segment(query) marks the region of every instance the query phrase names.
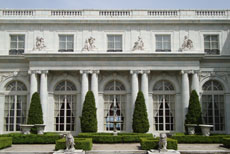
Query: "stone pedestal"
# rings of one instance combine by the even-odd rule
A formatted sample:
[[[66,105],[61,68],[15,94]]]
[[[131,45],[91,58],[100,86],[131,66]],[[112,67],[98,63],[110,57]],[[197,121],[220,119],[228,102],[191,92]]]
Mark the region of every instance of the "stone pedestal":
[[[161,150],[151,150],[147,152],[149,153],[147,154],[180,154],[180,152],[175,150],[166,150],[168,151],[163,150],[159,151]]]
[[[60,150],[53,153],[54,154],[85,154],[85,151],[81,150],[68,151],[64,150]]]

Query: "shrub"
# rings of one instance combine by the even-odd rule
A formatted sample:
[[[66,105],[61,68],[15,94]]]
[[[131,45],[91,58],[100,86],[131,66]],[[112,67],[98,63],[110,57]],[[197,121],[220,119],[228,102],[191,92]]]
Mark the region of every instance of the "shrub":
[[[32,96],[31,102],[29,110],[28,119],[27,124],[43,124],[43,114],[41,105],[40,101],[40,97],[38,93],[36,91]],[[32,133],[37,133],[37,131],[36,127],[33,127],[31,130]]]
[[[202,119],[201,108],[199,100],[199,97],[196,91],[194,90],[193,90],[190,96],[189,102],[188,113],[187,112],[186,117],[185,124],[202,124]],[[196,132],[200,133],[201,131],[199,127],[196,127]]]
[[[229,148],[230,148],[230,138],[223,138],[222,144],[223,142],[224,147]]]
[[[146,133],[149,129],[149,124],[147,112],[146,108],[145,99],[143,93],[140,91],[139,90],[136,101],[135,102],[135,107],[133,117],[133,122],[132,124],[133,132],[138,133]]]
[[[91,150],[92,148],[92,139],[88,138],[76,138],[74,139],[75,141],[75,149]],[[61,139],[60,139],[56,141],[55,150],[66,149],[66,143],[65,138]]]
[[[82,117],[80,118],[81,122],[81,128],[82,132],[97,132],[97,118],[96,111],[95,100],[94,95],[92,91],[88,91],[86,95],[83,107],[82,113]]]
[[[10,134],[4,134],[0,136],[1,137],[11,137],[12,139],[12,143],[15,144],[55,144],[56,140],[60,139],[60,135],[56,133],[46,133],[42,135],[36,134],[30,134],[26,135],[19,133],[12,133]]]
[[[179,134],[181,135],[175,135],[170,138],[177,140],[179,144],[180,143],[221,143],[223,142],[223,138],[227,138],[228,136],[230,139],[230,135],[213,135],[209,136],[195,135],[183,135]]]
[[[140,139],[141,149],[143,150],[158,149],[159,141],[159,139],[157,138],[142,138]],[[172,149],[177,150],[177,140],[172,139],[168,138],[167,139],[167,149]]]
[[[118,136],[113,136],[113,134],[111,133],[80,133],[78,136],[78,137],[83,138],[92,138],[94,144],[95,143],[136,143],[140,142],[140,138],[144,137],[147,138],[153,138],[152,134],[148,134],[134,133],[118,133]]]
[[[10,147],[12,144],[12,138],[10,137],[0,137],[0,149],[7,148],[5,147]]]

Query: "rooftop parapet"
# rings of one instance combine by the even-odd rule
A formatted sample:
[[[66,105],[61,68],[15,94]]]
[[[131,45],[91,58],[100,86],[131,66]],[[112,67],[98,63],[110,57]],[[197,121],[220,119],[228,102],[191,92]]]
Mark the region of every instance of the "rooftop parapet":
[[[167,18],[176,19],[225,19],[230,19],[230,10],[37,10],[29,9],[31,10],[15,9],[1,9],[0,12],[0,19],[21,18],[34,18],[32,19],[40,18],[44,19],[57,18],[72,18],[81,19],[90,18],[94,19],[96,18],[101,19],[105,18],[106,19],[112,18],[112,19],[120,18],[153,19],[169,19]]]

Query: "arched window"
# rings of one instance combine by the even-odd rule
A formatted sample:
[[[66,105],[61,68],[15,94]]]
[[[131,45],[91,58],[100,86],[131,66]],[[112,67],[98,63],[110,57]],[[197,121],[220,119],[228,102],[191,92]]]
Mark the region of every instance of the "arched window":
[[[20,131],[20,124],[24,124],[26,121],[26,116],[27,98],[27,89],[24,83],[20,82],[22,81],[12,81],[5,86],[6,95],[5,96],[5,111],[4,109],[5,115],[5,123],[4,121],[5,127],[5,131]]]
[[[55,102],[55,109],[54,113],[55,113],[54,119],[55,123],[55,127],[56,131],[74,131],[75,129],[76,111],[76,99],[77,101],[76,96],[77,89],[75,85],[71,82],[67,80],[65,80],[58,83],[55,88],[55,96],[54,94]]]
[[[212,128],[212,131],[224,131],[225,127],[225,120],[224,113],[225,115],[224,108],[224,89],[221,83],[215,80],[208,80],[202,87],[203,92],[202,97],[202,110],[203,118],[205,123],[208,124],[214,125],[214,128]]]
[[[153,108],[154,122],[155,130],[160,131],[173,131],[175,128],[175,93],[174,86],[169,82],[165,80],[161,80],[156,83],[153,88]]]
[[[104,89],[104,130],[107,131],[113,131],[114,129],[114,124],[113,122],[115,118],[118,122],[116,125],[116,129],[119,131],[120,131],[124,130],[125,124],[125,116],[124,118],[125,113],[126,99],[126,95],[125,86],[120,82],[116,80],[110,81],[112,82],[107,83]]]

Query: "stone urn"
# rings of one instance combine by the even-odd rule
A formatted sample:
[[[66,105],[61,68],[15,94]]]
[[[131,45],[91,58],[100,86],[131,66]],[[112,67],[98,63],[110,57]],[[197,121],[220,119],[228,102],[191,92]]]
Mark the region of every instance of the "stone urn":
[[[33,125],[37,128],[37,134],[44,134],[45,125],[43,124],[37,124]]]
[[[196,128],[197,124],[185,124],[186,128],[187,126],[188,134],[190,135],[194,135],[195,133],[195,126]]]
[[[24,124],[20,124],[20,126],[22,134],[30,134],[30,132],[31,128],[35,125]]]
[[[210,128],[214,127],[212,126],[214,125],[210,125],[200,124],[199,127],[200,125],[203,136],[210,136]]]

